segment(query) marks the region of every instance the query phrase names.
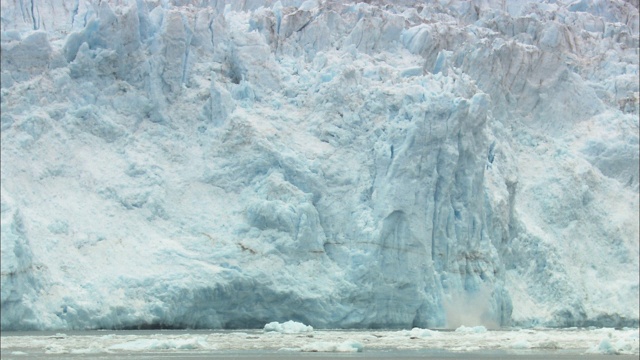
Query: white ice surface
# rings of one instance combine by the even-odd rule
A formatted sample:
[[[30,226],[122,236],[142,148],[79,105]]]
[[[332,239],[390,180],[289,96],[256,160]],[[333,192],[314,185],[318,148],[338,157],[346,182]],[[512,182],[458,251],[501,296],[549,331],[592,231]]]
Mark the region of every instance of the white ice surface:
[[[283,323],[273,322],[267,324],[263,327],[264,332],[276,332],[288,334],[304,333],[313,332],[313,327],[298,322],[292,321],[288,321]]]
[[[633,1],[372,1],[368,4],[339,1],[121,1],[2,1],[1,74],[1,329],[75,329],[159,327],[218,328],[262,328],[266,323],[293,320],[319,328],[415,327],[506,326],[639,326],[639,196],[638,7]],[[513,347],[538,346],[530,339]]]

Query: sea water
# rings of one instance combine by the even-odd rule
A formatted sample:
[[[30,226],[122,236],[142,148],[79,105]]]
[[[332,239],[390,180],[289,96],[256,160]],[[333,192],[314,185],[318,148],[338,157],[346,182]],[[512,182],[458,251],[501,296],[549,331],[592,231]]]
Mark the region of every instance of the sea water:
[[[638,329],[515,329],[487,330],[482,327],[460,327],[456,331],[419,329],[405,330],[318,330],[296,333],[265,332],[261,330],[165,330],[83,331],[47,332],[1,332],[1,359],[123,359],[135,360],[162,359],[339,359],[512,359],[544,359],[555,358],[568,360],[581,358],[603,359],[615,354],[620,358],[638,359]]]

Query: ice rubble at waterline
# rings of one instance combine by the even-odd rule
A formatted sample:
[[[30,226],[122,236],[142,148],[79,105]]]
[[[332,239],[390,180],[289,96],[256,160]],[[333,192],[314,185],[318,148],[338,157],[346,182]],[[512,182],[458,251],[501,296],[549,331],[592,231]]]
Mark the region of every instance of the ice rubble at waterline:
[[[381,351],[398,354],[408,351],[422,352],[427,355],[429,351],[453,352],[463,354],[497,352],[503,356],[507,354],[514,355],[547,353],[551,356],[556,355],[598,354],[613,355],[638,355],[638,329],[541,329],[466,331],[441,331],[416,328],[409,330],[364,330],[350,331],[328,330],[307,330],[302,323],[290,322],[289,327],[296,324],[300,331],[287,333],[263,330],[225,331],[116,331],[98,331],[66,333],[44,336],[23,335],[2,337],[1,343],[3,354],[21,355],[98,354],[144,354],[152,352],[157,355],[166,354],[228,354],[235,351],[260,351],[264,353],[318,352],[375,353]]]
[[[217,328],[260,328],[269,322],[295,320],[319,328],[506,326],[638,326],[638,4],[623,1],[531,2],[466,1],[353,3],[338,1],[130,1],[40,2],[2,2],[2,109],[1,128],[2,330],[162,327]]]

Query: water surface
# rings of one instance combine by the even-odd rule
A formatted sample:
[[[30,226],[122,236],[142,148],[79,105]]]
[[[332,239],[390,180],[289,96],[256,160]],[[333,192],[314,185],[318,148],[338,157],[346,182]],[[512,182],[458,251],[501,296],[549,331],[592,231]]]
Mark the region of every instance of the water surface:
[[[139,360],[162,359],[318,359],[514,359],[611,359],[610,354],[617,354],[616,359],[638,359],[638,329],[560,329],[486,330],[469,328],[464,331],[438,331],[422,329],[402,330],[317,330],[290,334],[257,330],[224,331],[220,330],[147,330],[101,331],[27,332],[1,332],[1,359],[118,359]]]

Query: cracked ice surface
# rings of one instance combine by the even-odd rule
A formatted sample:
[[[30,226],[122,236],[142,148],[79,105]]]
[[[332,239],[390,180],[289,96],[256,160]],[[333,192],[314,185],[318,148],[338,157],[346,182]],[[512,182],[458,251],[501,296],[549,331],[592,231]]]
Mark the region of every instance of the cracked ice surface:
[[[318,328],[505,326],[638,326],[638,257],[638,7],[633,1],[430,2],[262,1],[43,1],[2,2],[1,164],[2,276],[2,329],[79,329],[156,327],[223,328],[260,328],[273,321],[297,320]]]

